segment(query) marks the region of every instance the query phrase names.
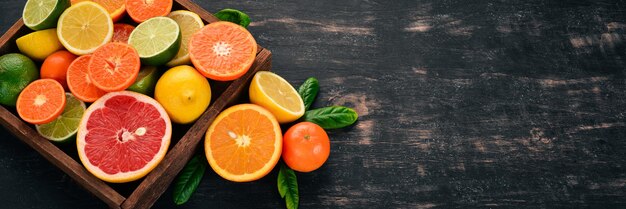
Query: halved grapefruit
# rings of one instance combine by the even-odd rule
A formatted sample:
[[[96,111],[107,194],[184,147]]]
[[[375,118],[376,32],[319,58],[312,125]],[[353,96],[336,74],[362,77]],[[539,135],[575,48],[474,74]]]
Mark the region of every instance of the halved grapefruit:
[[[133,181],[143,177],[156,167],[164,157],[169,147],[172,130],[170,119],[161,105],[155,100],[142,94],[128,91],[108,93],[93,103],[86,111],[79,126],[77,137],[77,148],[80,159],[88,171],[102,180],[113,183],[121,183]]]

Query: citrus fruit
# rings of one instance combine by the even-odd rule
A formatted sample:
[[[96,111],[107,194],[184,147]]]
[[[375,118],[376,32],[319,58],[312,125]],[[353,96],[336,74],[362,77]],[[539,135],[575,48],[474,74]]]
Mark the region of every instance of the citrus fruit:
[[[93,102],[105,94],[106,92],[98,88],[94,85],[89,77],[88,72],[88,65],[91,59],[92,55],[84,55],[79,57],[72,62],[68,68],[66,81],[69,89],[75,97],[82,101],[87,102]]]
[[[290,127],[284,135],[283,140],[283,145],[282,158],[287,165],[294,170],[301,172],[310,172],[317,169],[323,165],[329,157],[330,151],[330,143],[329,138],[325,130],[317,124],[309,122],[301,122]]]
[[[59,19],[58,23],[57,32],[58,37],[63,46],[69,51],[77,55],[82,55],[92,53],[99,47],[110,41],[113,33],[113,23],[106,9],[96,3],[89,1],[84,1],[76,4],[65,10]]]
[[[266,175],[274,168],[280,157],[282,149],[282,135],[280,127],[273,115],[265,109],[257,105],[251,104],[241,104],[230,107],[218,115],[207,131],[205,139],[205,153],[210,165],[215,172],[222,177],[228,180],[238,182],[246,182],[256,180]]]
[[[86,111],[80,122],[76,139],[79,158],[88,171],[100,179],[112,183],[122,183],[136,180],[148,174],[164,157],[169,146],[172,130],[171,123],[165,111],[154,99],[138,93],[126,91],[108,93],[92,104]]]
[[[28,34],[21,37],[16,40],[16,44],[20,52],[33,59],[38,61],[42,61],[51,54],[59,50],[63,49],[62,45],[59,41],[57,34],[57,30],[55,28],[32,32]]]
[[[70,0],[28,0],[25,5],[22,17],[25,25],[33,30],[40,30],[52,28],[56,27],[57,21],[64,10],[70,6]]]
[[[72,5],[76,4],[83,1],[92,1],[104,7],[109,13],[111,17],[113,22],[116,22],[122,18],[126,12],[125,7],[125,0],[71,0]]]
[[[304,104],[302,99],[292,85],[291,85],[283,78],[271,72],[265,71],[259,71],[254,76],[249,88],[249,98],[252,103],[257,104],[266,108],[275,115],[279,123],[287,123],[295,121],[304,115]]]
[[[40,74],[41,78],[49,78],[57,80],[64,88],[65,90],[69,90],[68,89],[66,81],[66,76],[67,70],[69,66],[73,61],[73,60],[77,58],[76,55],[64,50],[58,51],[52,54],[45,59],[42,65],[40,70]]]
[[[222,81],[228,81],[237,79],[246,73],[249,69],[254,61],[257,51],[257,45],[255,40],[251,34],[243,27],[233,23],[223,21],[214,23],[207,25],[193,35],[189,43],[189,52],[190,58],[195,67],[205,76],[211,79]]]
[[[95,50],[88,66],[88,75],[94,85],[100,89],[108,92],[124,90],[132,85],[136,80],[140,67],[140,61],[137,52],[130,45],[123,43],[109,43]]]
[[[66,97],[66,103],[62,113],[54,120],[52,122],[40,125],[36,125],[36,129],[41,136],[55,142],[65,142],[70,140],[76,133],[81,119],[84,113],[86,108],[85,103],[79,100],[70,93],[65,93]]]
[[[172,11],[168,16],[169,17],[176,21],[180,28],[181,32],[181,43],[180,48],[178,52],[172,60],[165,65],[172,67],[180,65],[188,65],[192,63],[189,58],[188,49],[188,45],[189,41],[193,34],[202,28],[204,24],[201,18],[195,13],[188,11],[184,10]]]
[[[48,123],[56,119],[62,112],[66,102],[65,93],[62,86],[56,80],[50,79],[39,79],[29,84],[19,95],[16,103],[16,107],[18,114],[23,120],[32,124],[43,124]]]
[[[0,104],[10,106],[15,106],[18,97],[21,91],[31,82],[39,78],[39,71],[33,61],[29,58],[21,54],[16,53],[6,54],[7,55],[0,56],[0,77],[2,82],[0,82]]]
[[[133,31],[128,39],[128,43],[136,49],[140,57],[143,64],[158,66],[169,62],[177,53],[180,47],[181,37],[181,32],[177,23],[169,17],[154,17],[138,25]]]
[[[144,94],[145,95],[151,96],[153,94],[157,81],[159,78],[159,73],[157,67],[153,66],[143,66],[140,70],[137,77],[136,81],[126,90],[128,90]]]
[[[172,8],[173,4],[173,0],[126,0],[126,10],[129,15],[135,22],[140,23],[145,21],[151,18],[161,16],[167,16],[170,12]]]
[[[130,35],[135,28],[134,26],[128,24],[120,23],[116,23],[118,24],[114,24],[113,35],[111,41],[112,42],[117,42],[128,43],[128,39]]]
[[[186,65],[182,65],[168,70],[159,79],[156,85],[155,92],[155,98],[165,109],[174,123],[187,124],[192,122],[199,118],[209,105],[211,98],[211,89],[209,83],[206,78],[199,73],[192,67]]]

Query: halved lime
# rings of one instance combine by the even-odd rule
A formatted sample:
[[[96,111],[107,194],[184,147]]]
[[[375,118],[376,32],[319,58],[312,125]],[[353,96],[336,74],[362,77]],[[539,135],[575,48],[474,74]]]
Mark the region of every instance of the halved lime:
[[[195,13],[185,10],[172,11],[168,16],[178,23],[182,35],[180,48],[178,52],[174,58],[165,65],[172,67],[182,65],[187,65],[191,64],[188,51],[188,43],[194,33],[201,29],[204,25],[202,19]]]
[[[159,73],[156,66],[143,66],[138,74],[138,75],[135,82],[126,90],[128,90],[140,93],[145,95],[152,96],[153,93],[157,82],[159,77],[158,76]]]
[[[166,17],[154,17],[138,25],[136,28],[131,34],[129,38],[128,43],[136,49],[141,59],[142,64],[157,66],[162,65],[170,61],[177,53],[180,47],[181,37],[181,33],[180,28],[176,22],[170,18]]]
[[[55,28],[58,20],[63,11],[70,6],[70,0],[28,0],[24,8],[23,13],[23,18],[24,24],[28,27],[33,30],[40,30],[52,28]]]
[[[70,93],[66,93],[66,104],[64,109],[62,113],[58,118],[51,122],[46,124],[40,125],[36,125],[37,130],[43,137],[55,142],[65,142],[71,140],[76,133],[82,117],[86,109],[85,103],[79,100]]]

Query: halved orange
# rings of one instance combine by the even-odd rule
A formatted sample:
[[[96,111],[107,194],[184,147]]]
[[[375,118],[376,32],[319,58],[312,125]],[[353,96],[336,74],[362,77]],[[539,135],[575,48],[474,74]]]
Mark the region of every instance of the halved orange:
[[[230,22],[222,21],[207,25],[199,31],[194,34],[189,43],[189,50],[190,58],[195,67],[206,77],[214,80],[223,81],[227,81],[234,80],[244,75],[249,69],[256,58],[257,48],[257,44],[253,36],[243,27]]]
[[[16,107],[18,114],[24,121],[33,124],[41,125],[55,120],[62,112],[65,106],[66,100],[65,92],[62,85],[57,81],[53,79],[40,79],[31,83],[25,88],[22,91],[18,97]]]
[[[153,17],[163,16],[167,16],[170,12],[172,8],[173,4],[173,0],[126,0],[126,10],[129,15],[135,22],[140,23],[145,21]]]
[[[109,43],[95,50],[88,66],[88,75],[94,85],[104,91],[110,92],[123,90],[131,86],[135,81],[140,69],[140,59],[136,50],[126,43]]]
[[[88,65],[91,59],[92,55],[84,55],[79,57],[72,62],[68,68],[66,81],[69,88],[73,95],[81,101],[90,103],[95,101],[99,98],[103,96],[106,92],[96,87],[91,81],[88,74]]]
[[[279,125],[274,116],[267,110],[260,106],[252,104],[241,104],[230,107],[218,115],[207,131],[205,139],[205,154],[210,165],[215,172],[222,177],[228,180],[238,182],[245,182],[257,180],[268,174],[274,167],[280,158],[282,150],[282,133]]]
[[[111,42],[115,42],[128,43],[128,38],[129,40],[130,35],[135,28],[136,27],[128,24],[120,23],[116,23],[115,25],[114,23],[113,35],[111,41]]]
[[[100,5],[106,9],[109,13],[111,17],[113,22],[115,22],[119,20],[123,17],[126,12],[125,7],[125,0],[71,0],[72,5],[73,5],[79,2],[86,1],[92,1],[99,4]]]

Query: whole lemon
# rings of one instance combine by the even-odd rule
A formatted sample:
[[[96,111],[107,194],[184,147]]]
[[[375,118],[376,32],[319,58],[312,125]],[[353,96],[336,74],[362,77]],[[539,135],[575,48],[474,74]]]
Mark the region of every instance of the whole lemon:
[[[211,96],[211,89],[208,80],[198,72],[195,68],[185,65],[181,65],[170,69],[163,74],[158,80],[155,88],[154,97],[164,108],[173,122],[181,124],[187,124],[195,121],[201,116],[210,104]]]

